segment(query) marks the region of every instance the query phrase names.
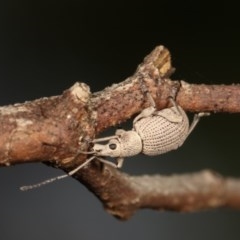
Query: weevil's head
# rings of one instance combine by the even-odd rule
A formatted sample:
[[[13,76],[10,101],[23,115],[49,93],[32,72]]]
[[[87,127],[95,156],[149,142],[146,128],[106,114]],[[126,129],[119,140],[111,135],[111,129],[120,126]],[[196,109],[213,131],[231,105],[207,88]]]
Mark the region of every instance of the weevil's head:
[[[120,143],[119,139],[112,139],[107,142],[109,143],[103,144],[94,144],[93,149],[93,150],[97,156],[103,156],[116,158],[114,157],[120,157],[121,155],[121,141]]]
[[[138,134],[134,131],[124,131],[124,133],[120,135],[115,138],[110,140],[105,144],[94,144],[93,149],[93,150],[97,156],[103,156],[115,158],[120,157],[128,157],[133,156],[140,153],[142,150],[142,143],[141,139]]]

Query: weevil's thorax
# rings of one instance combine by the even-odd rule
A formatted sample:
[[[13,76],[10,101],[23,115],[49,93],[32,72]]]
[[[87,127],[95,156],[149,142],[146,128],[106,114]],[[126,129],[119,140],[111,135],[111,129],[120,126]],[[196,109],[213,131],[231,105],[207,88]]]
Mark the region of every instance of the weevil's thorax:
[[[177,111],[176,107],[167,108],[156,112],[151,116],[141,119],[134,124],[134,128],[139,135],[142,140],[143,144],[143,148],[142,152],[147,155],[157,155],[165,153],[172,150],[176,149],[182,145],[188,135],[189,125],[188,117],[187,116],[183,109],[179,106]]]
[[[136,155],[142,152],[142,141],[139,135],[136,131],[132,130],[128,131],[122,131],[120,136],[119,139],[120,144],[121,148],[121,156],[119,157],[128,157]]]

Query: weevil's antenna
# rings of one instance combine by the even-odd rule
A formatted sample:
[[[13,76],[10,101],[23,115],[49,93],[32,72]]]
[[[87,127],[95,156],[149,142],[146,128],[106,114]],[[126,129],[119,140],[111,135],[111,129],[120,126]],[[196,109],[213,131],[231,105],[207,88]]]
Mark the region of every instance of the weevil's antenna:
[[[41,187],[42,186],[53,182],[59,180],[73,175],[78,171],[85,166],[96,157],[94,156],[93,156],[88,159],[82,164],[68,173],[68,174],[61,175],[53,178],[48,179],[39,183],[32,185],[21,186],[20,189],[22,191],[26,191]]]
[[[37,188],[50,183],[54,182],[54,181],[62,179],[69,176],[70,175],[67,174],[59,176],[52,178],[48,179],[39,183],[32,185],[21,186],[20,189],[22,191],[27,191],[32,189]]]

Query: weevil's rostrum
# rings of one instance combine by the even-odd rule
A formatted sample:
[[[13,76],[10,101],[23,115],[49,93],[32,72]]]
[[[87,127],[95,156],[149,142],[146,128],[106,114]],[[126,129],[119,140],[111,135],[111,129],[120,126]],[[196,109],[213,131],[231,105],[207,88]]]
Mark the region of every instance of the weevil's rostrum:
[[[142,152],[142,141],[139,134],[134,130],[130,131],[126,131],[122,129],[118,129],[115,133],[115,137],[114,135],[112,139],[111,138],[107,144],[99,144],[95,143],[93,147],[93,152],[94,152],[99,156],[106,156],[115,158],[120,157],[128,157],[136,155]]]

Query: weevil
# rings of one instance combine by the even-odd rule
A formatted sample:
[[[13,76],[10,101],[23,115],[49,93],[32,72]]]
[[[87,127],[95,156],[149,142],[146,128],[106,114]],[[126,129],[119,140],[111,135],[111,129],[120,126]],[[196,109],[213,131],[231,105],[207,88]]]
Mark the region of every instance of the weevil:
[[[71,171],[67,174],[52,178],[34,185],[22,186],[20,189],[24,191],[35,188],[72,175],[88,164],[92,160],[97,159],[104,163],[120,169],[123,164],[124,158],[133,156],[142,153],[149,156],[159,155],[176,149],[181,146],[195,127],[202,116],[209,115],[208,113],[201,113],[195,114],[191,125],[189,125],[188,117],[182,107],[178,105],[172,97],[168,98],[172,106],[161,110],[157,110],[155,102],[150,94],[148,92],[148,97],[152,106],[146,108],[138,115],[133,119],[133,129],[128,131],[121,129],[116,130],[115,135],[107,137],[92,140],[93,146],[90,152],[84,152],[80,151],[80,153],[92,155],[84,163]],[[113,163],[103,158],[105,157],[109,157],[117,159],[117,163]],[[98,144],[102,142],[108,142],[105,144]]]
[[[149,156],[161,155],[162,154],[176,149],[181,146],[195,127],[202,116],[209,115],[206,113],[199,113],[194,115],[194,119],[189,127],[189,122],[188,117],[182,107],[176,104],[173,98],[170,97],[169,100],[173,106],[158,111],[154,101],[150,95],[151,106],[145,109],[133,119],[133,129],[128,131],[121,129],[116,130],[115,135],[103,138],[99,138],[92,141],[94,144],[91,151],[85,153],[92,154],[97,158],[102,157],[108,157],[115,158],[118,162],[112,166],[121,168],[123,164],[124,158],[133,156],[142,153]],[[105,142],[109,141],[105,144],[98,144],[101,142]],[[106,162],[111,165],[113,164],[110,162]],[[101,162],[103,159],[99,158]]]

